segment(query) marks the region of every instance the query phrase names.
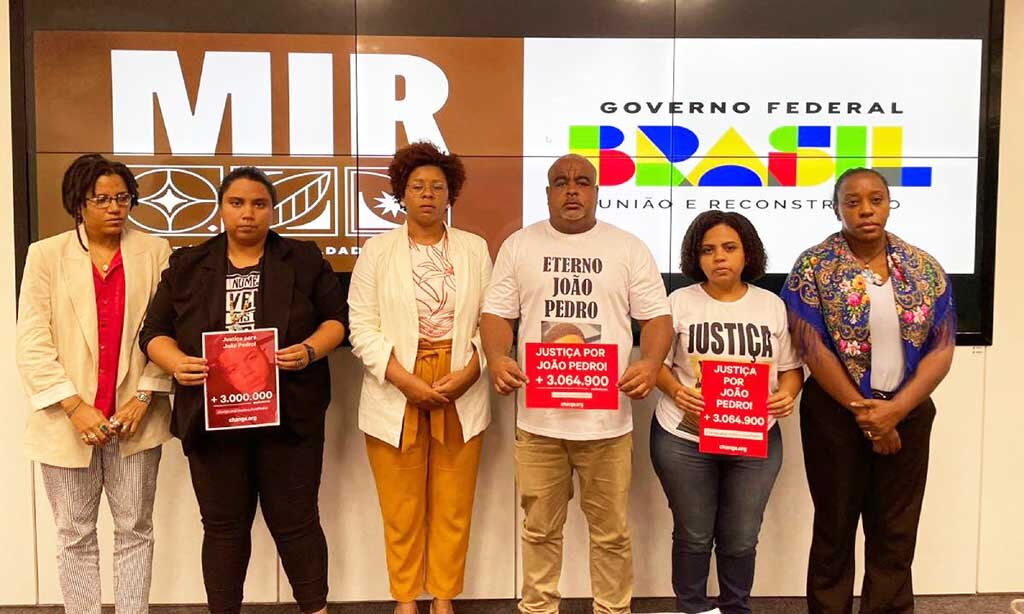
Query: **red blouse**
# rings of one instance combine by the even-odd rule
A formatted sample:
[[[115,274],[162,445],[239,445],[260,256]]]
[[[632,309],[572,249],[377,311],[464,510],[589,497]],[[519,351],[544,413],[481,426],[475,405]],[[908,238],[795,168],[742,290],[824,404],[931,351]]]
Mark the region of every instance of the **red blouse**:
[[[117,378],[125,309],[125,280],[121,254],[118,249],[108,266],[109,270],[105,278],[94,265],[93,271],[98,329],[98,384],[94,406],[108,418],[115,414]]]

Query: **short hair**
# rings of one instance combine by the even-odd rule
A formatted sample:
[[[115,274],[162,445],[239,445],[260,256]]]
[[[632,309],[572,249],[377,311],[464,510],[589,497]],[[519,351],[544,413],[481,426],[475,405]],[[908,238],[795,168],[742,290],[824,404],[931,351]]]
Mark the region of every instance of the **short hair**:
[[[424,166],[435,166],[441,169],[448,185],[449,204],[454,205],[466,178],[465,168],[460,158],[454,154],[446,154],[442,152],[432,143],[425,141],[420,141],[408,145],[397,150],[388,169],[393,194],[396,200],[401,200],[405,192],[409,177],[418,168]]]
[[[254,166],[243,166],[233,170],[223,178],[217,192],[218,205],[223,204],[223,199],[225,194],[233,183],[239,179],[245,179],[260,183],[266,188],[271,199],[272,208],[276,206],[278,202],[276,188],[265,172]]]
[[[688,228],[684,237],[681,250],[681,272],[687,277],[698,282],[708,281],[700,265],[700,252],[704,236],[713,227],[724,224],[736,231],[739,236],[744,251],[745,265],[741,274],[741,281],[748,282],[756,280],[765,275],[767,264],[767,256],[762,242],[754,226],[745,216],[734,212],[706,211],[695,218]]]
[[[877,177],[885,187],[886,194],[887,198],[891,198],[890,187],[884,175],[877,170],[872,168],[862,167],[855,167],[846,170],[838,177],[834,185],[833,196],[833,205],[834,213],[839,219],[839,191],[844,181],[852,176],[860,174],[868,174]]]
[[[83,221],[82,211],[85,206],[87,197],[94,189],[97,180],[102,176],[115,175],[120,177],[124,182],[131,199],[129,210],[137,206],[139,194],[137,181],[131,171],[121,162],[110,160],[97,153],[83,155],[74,160],[64,173],[62,183],[62,206],[74,220],[79,242],[83,249],[88,251],[78,232],[78,227]]]
[[[551,176],[552,172],[556,165],[557,165],[564,160],[571,159],[578,160],[588,166],[590,166],[594,173],[595,186],[598,172],[597,168],[591,160],[582,155],[574,153],[570,153],[557,158],[549,167],[547,171],[547,176],[548,186],[551,186],[552,177]]]

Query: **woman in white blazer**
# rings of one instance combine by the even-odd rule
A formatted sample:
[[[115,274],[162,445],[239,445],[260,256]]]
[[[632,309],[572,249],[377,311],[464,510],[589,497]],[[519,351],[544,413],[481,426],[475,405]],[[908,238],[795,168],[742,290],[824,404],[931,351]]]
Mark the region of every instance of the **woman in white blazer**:
[[[445,222],[466,177],[462,163],[456,155],[442,153],[431,143],[416,143],[398,150],[389,169],[392,188],[406,212],[405,225],[368,240],[355,264],[349,295],[352,350],[365,366],[359,409],[359,426],[366,435],[367,452],[375,478],[384,522],[387,561],[396,614],[414,614],[416,598],[425,591],[433,596],[432,613],[452,613],[451,600],[462,591],[482,433],[490,422],[489,391],[478,327],[483,294],[490,277],[491,263],[486,242],[479,236],[450,227]]]
[[[58,531],[58,569],[67,613],[98,614],[101,606],[100,577],[96,524],[101,492],[106,492],[114,523],[115,607],[118,614],[147,613],[153,553],[152,511],[162,443],[168,439],[170,411],[165,392],[170,391],[170,377],[148,360],[138,347],[138,335],[147,307],[171,253],[167,241],[126,228],[128,212],[139,201],[136,181],[126,166],[95,154],[78,157],[66,171],[63,181],[63,206],[75,220],[76,229],[31,244],[21,286],[17,336],[17,363],[31,407],[25,441],[26,454],[39,465]]]

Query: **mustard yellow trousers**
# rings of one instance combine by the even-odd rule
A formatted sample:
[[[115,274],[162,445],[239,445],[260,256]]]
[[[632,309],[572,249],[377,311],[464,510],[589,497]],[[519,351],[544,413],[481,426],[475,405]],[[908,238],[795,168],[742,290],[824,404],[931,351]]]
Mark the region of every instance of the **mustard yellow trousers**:
[[[396,448],[371,436],[366,436],[367,453],[376,483],[383,519],[391,595],[399,602],[413,601],[425,591],[439,599],[452,599],[462,592],[482,437],[478,435],[464,443],[462,429],[454,404],[431,410],[423,409],[407,404],[400,447]],[[450,373],[451,341],[432,342],[420,340],[413,374],[430,385]]]

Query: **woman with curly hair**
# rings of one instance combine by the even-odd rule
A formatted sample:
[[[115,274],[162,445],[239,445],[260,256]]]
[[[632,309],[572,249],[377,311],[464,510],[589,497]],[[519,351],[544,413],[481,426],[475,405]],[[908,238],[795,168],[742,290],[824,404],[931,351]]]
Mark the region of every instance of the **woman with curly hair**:
[[[929,396],[950,369],[955,343],[956,319],[951,282],[932,256],[885,230],[890,211],[889,188],[884,176],[873,169],[855,168],[842,173],[835,185],[833,204],[842,229],[803,253],[798,259],[782,291],[795,344],[811,372],[801,402],[801,429],[806,473],[815,510],[807,583],[808,606],[810,614],[842,614],[852,611],[856,530],[862,516],[865,538],[865,572],[860,611],[865,614],[914,612],[911,569],[927,473],[930,433],[936,410]]]
[[[666,494],[673,517],[672,579],[679,612],[741,614],[751,613],[749,601],[754,575],[757,542],[767,502],[783,460],[782,438],[777,420],[790,415],[803,381],[802,365],[790,342],[785,306],[776,295],[749,283],[764,275],[767,259],[761,239],[748,219],[737,213],[709,211],[696,217],[686,232],[681,251],[681,271],[696,282],[669,295],[676,338],[656,381],[663,394],[656,407],[650,437],[652,462]],[[706,407],[701,392],[701,362],[708,360],[766,364],[769,370],[767,458],[713,454],[700,451],[700,418]],[[712,549],[715,553],[720,591],[716,608],[707,597],[707,587]]]
[[[488,378],[480,376],[485,366],[478,325],[483,295],[492,271],[487,244],[481,237],[446,225],[449,208],[455,204],[465,179],[464,165],[456,155],[444,153],[430,143],[418,142],[398,150],[389,169],[393,192],[401,201],[406,217],[404,225],[366,241],[354,268],[349,295],[352,349],[365,366],[359,409],[359,426],[365,434],[368,457],[374,474],[384,522],[387,562],[396,614],[415,614],[415,600],[425,591],[434,597],[430,611],[440,614],[452,613],[451,600],[462,592],[482,434],[490,420]]]

